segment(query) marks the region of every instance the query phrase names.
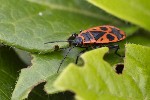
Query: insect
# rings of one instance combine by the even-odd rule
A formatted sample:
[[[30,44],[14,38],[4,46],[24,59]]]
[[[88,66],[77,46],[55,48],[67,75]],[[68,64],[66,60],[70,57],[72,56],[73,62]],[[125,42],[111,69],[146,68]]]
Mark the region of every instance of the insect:
[[[61,62],[58,68],[57,72],[59,71],[60,67],[64,61],[71,50],[75,47],[85,48],[84,50],[80,52],[77,56],[76,61],[75,63],[77,64],[78,63],[78,59],[80,55],[91,48],[93,49],[103,47],[105,46],[109,48],[110,49],[115,49],[115,54],[121,57],[122,57],[121,55],[117,53],[118,49],[119,49],[119,45],[117,44],[111,44],[114,43],[121,41],[126,38],[126,36],[125,32],[124,32],[118,28],[114,26],[108,25],[101,25],[103,26],[99,26],[91,28],[88,29],[83,31],[81,29],[79,34],[74,33],[67,39],[69,40],[63,41],[58,41],[46,42],[45,44],[49,43],[62,42],[67,42],[69,43],[69,47],[66,48],[70,48],[69,49],[67,53]]]

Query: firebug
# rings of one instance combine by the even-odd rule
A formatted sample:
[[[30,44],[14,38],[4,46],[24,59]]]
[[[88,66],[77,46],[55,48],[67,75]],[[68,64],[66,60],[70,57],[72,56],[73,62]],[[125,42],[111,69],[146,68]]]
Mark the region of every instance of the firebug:
[[[91,48],[93,49],[102,47],[106,46],[110,49],[115,49],[115,54],[121,57],[122,57],[121,55],[117,53],[118,49],[119,49],[119,45],[117,44],[111,44],[114,43],[124,40],[126,37],[126,36],[125,32],[114,26],[108,25],[101,25],[103,26],[99,26],[87,29],[88,30],[81,31],[81,29],[79,34],[74,33],[69,37],[67,41],[59,41],[61,40],[57,41],[47,42],[45,44],[49,43],[62,42],[67,42],[69,43],[69,47],[68,47],[69,49],[63,60],[61,62],[57,71],[58,72],[63,62],[64,61],[71,50],[72,49],[75,47],[86,48],[78,54],[76,60],[76,64],[77,64],[79,56],[83,53]]]

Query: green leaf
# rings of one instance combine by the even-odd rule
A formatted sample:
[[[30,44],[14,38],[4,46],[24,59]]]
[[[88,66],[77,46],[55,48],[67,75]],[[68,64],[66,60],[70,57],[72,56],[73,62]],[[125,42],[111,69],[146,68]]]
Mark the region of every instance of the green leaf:
[[[50,80],[49,82],[53,83],[53,80],[54,82],[56,78],[63,68],[65,66],[70,62],[73,60],[74,62],[73,58],[75,58],[78,50],[75,49],[71,51],[70,54],[75,53],[72,55],[68,55],[68,57],[62,65],[60,70],[59,73],[57,73],[58,67],[66,52],[67,51],[61,52],[63,51],[56,51],[49,54],[41,55],[36,54],[32,55],[33,59],[32,60],[32,65],[28,68],[22,69],[18,80],[12,95],[12,100],[17,100],[24,99],[28,97],[28,95],[33,88],[39,84],[48,80]],[[52,87],[52,85],[51,83],[49,87],[45,87],[46,92],[51,93],[58,91],[56,89]],[[49,92],[47,89],[47,88],[49,89],[50,88]]]
[[[41,53],[47,52],[52,50],[56,44],[49,44],[45,45],[44,43],[50,41],[61,40],[65,40],[74,32],[80,33],[79,32],[80,28],[82,30],[95,26],[106,24],[110,24],[124,29],[124,30],[127,34],[134,33],[134,31],[138,29],[137,28],[135,29],[131,32],[132,27],[135,28],[135,27],[131,25],[124,24],[124,22],[117,19],[112,16],[109,15],[95,7],[83,0],[70,0],[69,2],[66,0],[36,0],[30,0],[31,2],[24,0],[0,0],[0,31],[0,41],[7,45],[14,46],[18,48],[32,52],[37,52]],[[60,43],[59,47],[63,47],[67,45],[68,44],[62,43]],[[34,2],[32,1],[36,2],[37,3],[32,3]]]
[[[148,0],[86,0],[88,1],[96,6],[101,8],[110,13],[111,14],[112,14],[120,18],[128,21],[144,28],[150,31],[150,18],[149,20],[150,16],[149,12],[150,10],[150,1]]]
[[[13,89],[15,88],[16,80],[17,80],[19,76],[18,73],[19,73],[21,68],[28,66],[22,62],[22,61],[18,56],[13,49],[9,47],[1,46],[0,51],[0,100],[10,100],[12,95]],[[50,97],[42,95],[41,93],[42,89],[41,91],[36,90],[35,89],[30,97],[31,98],[35,100],[45,100]],[[29,100],[31,100],[30,98]]]
[[[103,60],[103,57],[106,52],[108,52],[108,48],[104,47],[99,49],[93,50],[86,53],[81,56],[82,57],[84,61],[84,65],[82,67],[76,66],[78,65],[71,64],[63,71],[54,84],[56,88],[62,91],[66,90],[70,90],[76,93],[76,98],[79,100],[99,100],[101,99],[106,100],[113,99],[130,100],[128,99],[137,100],[148,100],[150,97],[149,93],[150,95],[149,87],[150,89],[149,83],[150,77],[150,70],[149,65],[150,67],[150,60],[149,62],[150,56],[150,48],[144,46],[132,44],[127,44],[126,47],[126,53],[125,58],[124,69],[122,74],[117,74],[114,69],[110,66],[110,64]]]
[[[19,71],[23,65],[24,66],[26,65],[21,61],[17,55],[13,50],[12,48],[6,47],[1,46],[0,51],[0,100],[10,100],[12,92],[14,88],[16,80],[18,76],[17,70],[18,71]]]
[[[26,65],[30,65],[31,63],[31,58],[32,60],[30,53],[16,48],[14,48],[15,51],[19,57]]]

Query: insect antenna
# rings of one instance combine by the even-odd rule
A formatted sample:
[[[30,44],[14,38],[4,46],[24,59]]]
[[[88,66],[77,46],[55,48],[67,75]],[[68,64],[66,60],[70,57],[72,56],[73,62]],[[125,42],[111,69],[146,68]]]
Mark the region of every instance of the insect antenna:
[[[45,44],[58,42],[73,42],[73,40],[62,41],[60,40],[58,41],[54,41],[43,43]]]
[[[69,53],[75,46],[71,47],[70,47],[64,58],[62,60],[57,70],[57,74],[58,73],[61,66],[64,61]]]

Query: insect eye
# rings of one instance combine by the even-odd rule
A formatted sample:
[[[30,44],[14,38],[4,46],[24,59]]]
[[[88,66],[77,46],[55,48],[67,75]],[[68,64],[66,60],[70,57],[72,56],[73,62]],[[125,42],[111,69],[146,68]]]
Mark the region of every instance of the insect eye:
[[[76,33],[73,33],[72,36],[75,37],[76,35]]]

